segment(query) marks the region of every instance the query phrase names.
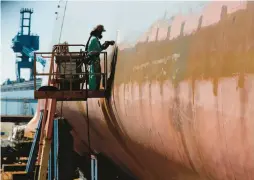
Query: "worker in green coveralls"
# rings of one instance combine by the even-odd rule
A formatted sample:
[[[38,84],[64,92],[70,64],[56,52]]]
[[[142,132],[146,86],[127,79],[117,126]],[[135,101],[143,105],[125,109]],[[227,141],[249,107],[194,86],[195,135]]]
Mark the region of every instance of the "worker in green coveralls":
[[[90,70],[89,73],[100,73],[96,75],[92,74],[89,75],[89,89],[92,90],[99,90],[100,88],[101,75],[100,56],[100,52],[108,48],[109,45],[114,45],[115,42],[113,41],[105,41],[105,42],[102,46],[99,40],[100,39],[102,38],[102,32],[105,32],[104,26],[102,25],[97,25],[90,34],[90,36],[86,45],[86,51],[88,52],[88,56],[90,56],[91,60]]]

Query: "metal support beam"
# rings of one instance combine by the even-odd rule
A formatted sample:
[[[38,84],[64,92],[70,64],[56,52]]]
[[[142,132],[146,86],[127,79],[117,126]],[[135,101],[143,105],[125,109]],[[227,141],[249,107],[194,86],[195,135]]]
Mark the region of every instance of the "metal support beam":
[[[46,180],[47,178],[47,173],[48,167],[47,167],[48,165],[49,155],[51,144],[51,139],[47,139],[45,136],[43,142],[42,154],[41,157],[42,155],[39,171],[39,178],[37,179],[42,180]]]
[[[41,130],[41,126],[43,117],[43,112],[40,113],[40,118],[38,124],[35,136],[34,137],[33,143],[30,151],[28,162],[26,168],[26,170],[25,170],[27,174],[29,174],[33,173],[35,166],[37,154],[38,153],[39,143]]]
[[[58,180],[59,178],[59,171],[58,158],[59,152],[58,154],[59,146],[59,136],[58,138],[59,132],[58,120],[54,120],[54,126],[53,124],[54,128],[54,180]]]
[[[48,169],[48,180],[55,180],[54,177],[54,144],[52,140],[51,148],[49,156]]]

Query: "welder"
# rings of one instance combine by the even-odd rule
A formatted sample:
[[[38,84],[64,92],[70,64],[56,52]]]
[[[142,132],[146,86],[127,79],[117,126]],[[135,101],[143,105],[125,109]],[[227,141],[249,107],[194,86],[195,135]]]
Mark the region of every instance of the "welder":
[[[109,45],[113,45],[116,43],[113,41],[105,41],[105,43],[101,45],[100,40],[102,37],[102,33],[105,32],[104,26],[102,25],[97,25],[91,32],[88,40],[86,46],[86,50],[88,53],[89,58],[90,56],[91,61],[89,73],[89,89],[94,90],[99,90],[100,88],[101,75],[100,56],[100,52],[108,48]],[[92,73],[98,73],[96,74],[90,74]]]

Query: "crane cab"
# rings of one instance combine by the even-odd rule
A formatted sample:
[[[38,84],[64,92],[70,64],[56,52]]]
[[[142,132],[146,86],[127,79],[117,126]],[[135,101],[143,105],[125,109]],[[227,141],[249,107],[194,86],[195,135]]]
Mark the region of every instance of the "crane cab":
[[[82,51],[82,49],[78,52],[70,52],[69,47],[73,46],[77,46],[86,47],[83,45],[76,44],[70,45],[66,43],[64,44],[54,45],[52,53],[40,52],[36,52],[34,57],[39,56],[50,60],[50,65],[49,72],[40,73],[34,72],[34,80],[38,76],[48,76],[48,85],[37,88],[34,83],[35,89],[34,95],[35,99],[48,99],[46,98],[55,99],[58,101],[68,101],[87,100],[87,98],[100,98],[105,97],[106,89],[102,88],[98,90],[89,90],[89,76],[94,75],[101,76],[105,81],[104,87],[106,87],[107,67],[107,52],[100,52],[105,57],[103,58],[104,64],[104,69],[103,73],[97,74],[88,72],[90,67],[89,62],[89,58],[86,51]],[[36,62],[34,65],[36,71]]]

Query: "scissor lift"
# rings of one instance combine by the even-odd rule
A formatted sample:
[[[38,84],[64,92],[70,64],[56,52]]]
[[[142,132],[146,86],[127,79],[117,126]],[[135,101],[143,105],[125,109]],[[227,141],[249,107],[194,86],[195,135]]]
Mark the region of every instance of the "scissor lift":
[[[36,63],[34,63],[34,81],[37,76],[48,76],[48,82],[47,86],[42,86],[37,89],[35,81],[34,82],[35,90],[34,95],[35,99],[45,99],[44,115],[41,126],[42,130],[46,130],[41,132],[40,143],[38,143],[43,145],[39,147],[38,156],[38,161],[40,165],[39,174],[39,180],[46,180],[48,171],[48,164],[49,160],[52,141],[53,121],[57,121],[55,116],[56,108],[57,101],[87,101],[88,98],[101,98],[105,97],[106,89],[102,88],[98,90],[90,90],[88,86],[88,82],[89,76],[94,75],[102,76],[102,79],[104,79],[104,87],[107,87],[107,52],[100,52],[103,56],[104,65],[104,69],[103,73],[89,73],[89,61],[90,59],[87,52],[81,50],[78,52],[70,52],[69,47],[77,46],[86,47],[81,44],[60,44],[54,46],[52,53],[42,52],[36,52],[34,55],[34,59],[39,55],[46,59],[50,59],[50,67],[48,73],[37,73],[36,68]],[[96,174],[93,178],[97,179]],[[57,176],[53,178],[58,179]]]

